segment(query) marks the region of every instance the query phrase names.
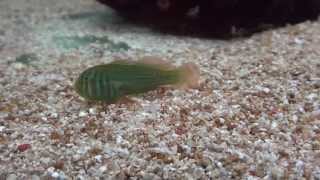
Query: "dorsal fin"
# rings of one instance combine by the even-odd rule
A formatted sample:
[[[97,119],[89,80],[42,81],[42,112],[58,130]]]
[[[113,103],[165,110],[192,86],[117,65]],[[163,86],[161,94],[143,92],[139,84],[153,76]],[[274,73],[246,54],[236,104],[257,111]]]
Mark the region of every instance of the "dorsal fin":
[[[127,59],[119,59],[115,60],[108,64],[129,64],[127,65],[132,64],[136,63],[133,61],[131,61]]]
[[[168,62],[158,57],[152,56],[146,56],[136,62],[139,64],[141,64],[149,66],[158,68],[162,70],[171,70],[175,69],[175,66],[174,66]]]

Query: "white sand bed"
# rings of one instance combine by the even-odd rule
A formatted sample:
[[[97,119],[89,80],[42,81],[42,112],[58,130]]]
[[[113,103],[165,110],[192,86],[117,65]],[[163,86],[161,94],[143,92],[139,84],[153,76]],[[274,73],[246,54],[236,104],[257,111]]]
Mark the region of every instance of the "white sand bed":
[[[0,179],[83,179],[97,179],[101,177],[120,179],[223,179],[303,179],[320,179],[320,22],[308,22],[256,34],[251,37],[226,41],[221,40],[181,37],[156,33],[149,29],[128,24],[101,5],[89,0],[50,1],[32,0],[27,1],[15,0],[1,0],[0,5]],[[80,73],[89,67],[121,58],[136,60],[147,55],[158,56],[178,66],[186,62],[193,62],[199,66],[201,73],[201,88],[185,90],[157,90],[135,97],[136,104],[120,104],[106,106],[100,103],[89,103],[80,98],[73,89],[73,83]]]

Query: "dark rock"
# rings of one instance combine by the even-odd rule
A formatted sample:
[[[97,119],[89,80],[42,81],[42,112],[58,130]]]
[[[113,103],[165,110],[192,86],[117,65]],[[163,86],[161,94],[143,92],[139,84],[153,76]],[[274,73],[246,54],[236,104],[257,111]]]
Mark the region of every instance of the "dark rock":
[[[270,27],[275,27],[302,22],[306,20],[313,20],[317,19],[320,12],[320,0],[96,0],[116,10],[120,15],[125,17],[134,22],[146,24],[151,24],[161,30],[168,30],[187,34],[194,33],[198,35],[201,34],[218,35],[219,36],[246,33],[250,34]]]

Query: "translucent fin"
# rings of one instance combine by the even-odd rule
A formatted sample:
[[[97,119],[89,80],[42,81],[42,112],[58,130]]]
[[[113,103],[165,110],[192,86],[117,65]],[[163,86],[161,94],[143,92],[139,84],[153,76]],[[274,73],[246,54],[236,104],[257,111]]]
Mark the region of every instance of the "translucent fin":
[[[200,72],[198,66],[193,63],[185,63],[187,64],[183,64],[179,69],[179,70],[181,73],[181,79],[179,83],[177,84],[177,88],[185,89],[192,88],[199,88]]]
[[[136,62],[125,59],[119,59],[115,60],[108,64],[123,64],[124,65],[129,64],[133,64]]]
[[[162,70],[171,70],[175,69],[175,66],[174,66],[168,62],[158,57],[152,56],[147,56],[143,57],[140,61],[139,59],[138,63],[146,65],[150,65],[150,66],[158,68]]]

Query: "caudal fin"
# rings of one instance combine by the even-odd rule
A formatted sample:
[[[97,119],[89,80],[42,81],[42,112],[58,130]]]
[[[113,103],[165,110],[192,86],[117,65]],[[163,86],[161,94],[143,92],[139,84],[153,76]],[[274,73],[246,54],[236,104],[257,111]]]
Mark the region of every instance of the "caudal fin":
[[[200,71],[198,67],[198,66],[193,63],[184,63],[179,69],[181,73],[182,76],[181,81],[178,86],[179,86],[179,88],[187,89],[190,88],[198,88],[199,86],[200,75]]]

